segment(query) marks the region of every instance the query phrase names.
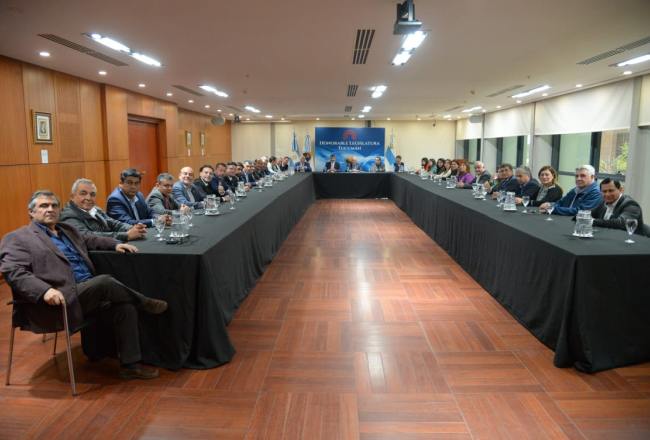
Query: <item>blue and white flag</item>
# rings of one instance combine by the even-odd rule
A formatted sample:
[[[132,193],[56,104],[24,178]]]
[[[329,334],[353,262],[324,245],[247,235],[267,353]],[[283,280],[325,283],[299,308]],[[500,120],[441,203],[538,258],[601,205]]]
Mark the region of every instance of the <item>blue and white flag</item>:
[[[291,149],[298,158],[300,154],[299,147],[299,146],[296,134],[294,129],[292,136]]]
[[[311,153],[311,139],[309,134],[306,134],[304,144],[304,148],[303,153],[307,152],[310,153]]]
[[[394,135],[393,130],[391,130],[390,141],[385,153],[385,167],[387,171],[392,168],[394,168],[394,164],[396,160],[396,157],[394,149]]]

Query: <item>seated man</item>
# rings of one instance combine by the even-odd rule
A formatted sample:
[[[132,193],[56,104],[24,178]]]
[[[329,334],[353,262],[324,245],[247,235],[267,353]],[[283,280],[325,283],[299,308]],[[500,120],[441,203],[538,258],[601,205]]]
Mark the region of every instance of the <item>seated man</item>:
[[[484,185],[489,189],[488,191],[493,199],[496,199],[498,191],[515,192],[519,189],[519,183],[513,175],[513,169],[512,165],[507,163],[501,164],[498,168],[498,180],[490,189],[488,181]]]
[[[303,173],[306,172],[311,172],[312,170],[310,164],[304,155],[303,154],[300,158],[299,162],[296,163],[294,167],[294,171]]]
[[[243,181],[247,188],[253,187],[257,185],[257,181],[256,177],[254,173],[253,165],[249,161],[245,161],[243,171],[240,180],[242,183]]]
[[[346,172],[360,172],[361,170],[360,166],[357,161],[355,157],[351,156],[346,159],[347,166],[346,168]]]
[[[583,165],[575,169],[575,175],[576,187],[571,190],[557,202],[552,214],[558,215],[575,216],[579,210],[592,210],[602,203],[603,199],[601,193],[595,180],[595,170],[593,166],[589,165]],[[540,211],[545,212],[550,205],[549,203],[544,203],[540,205]]]
[[[472,184],[477,183],[484,185],[487,183],[488,187],[489,186],[492,175],[485,169],[485,165],[480,161],[476,161],[474,164],[475,174],[473,182],[469,184],[463,182],[459,182],[457,185],[458,188],[468,189],[472,189]]]
[[[146,202],[149,208],[157,215],[165,215],[169,216],[174,210],[179,210],[186,212],[191,209],[185,205],[179,204],[174,198],[172,194],[173,189],[174,179],[172,175],[168,173],[160,173],[157,177],[155,186],[147,197]],[[171,217],[168,217],[167,223],[171,225]]]
[[[370,172],[385,172],[385,166],[382,161],[380,156],[376,156],[375,160],[372,166],[371,167]]]
[[[137,252],[137,248],[108,237],[101,237],[91,234],[82,235],[75,228],[63,223],[59,223],[60,205],[56,196],[50,191],[37,191],[32,196],[28,206],[31,223],[6,235],[0,245],[0,270],[11,287],[15,299],[20,303],[19,308],[24,314],[24,325],[39,330],[62,328],[61,313],[60,305],[67,307],[69,323],[72,331],[79,329],[86,315],[98,312],[111,314],[120,365],[119,376],[125,379],[150,379],[158,376],[158,370],[142,366],[138,324],[138,309],[151,314],[160,314],[167,309],[166,301],[149,298],[129,288],[109,275],[94,276],[94,267],[88,255],[88,250],[114,250],[120,252]],[[109,310],[103,309],[108,304]]]
[[[526,166],[521,166],[516,169],[515,174],[516,179],[519,185],[518,189],[515,192],[515,202],[521,205],[523,196],[528,196],[531,201],[535,199],[540,189],[540,185],[538,181],[532,177],[530,168]]]
[[[229,162],[227,165],[225,174],[222,181],[224,188],[226,192],[228,191],[235,192],[239,184],[239,180],[236,175],[236,170],[237,164],[234,162]]]
[[[152,227],[154,214],[147,205],[143,194],[139,191],[141,182],[141,175],[135,168],[129,168],[122,171],[120,178],[120,184],[109,196],[107,200],[107,214],[111,217],[124,223],[134,225],[140,223],[144,224],[148,227]]]
[[[282,158],[282,162],[279,167],[281,169],[279,170],[284,172],[289,170],[289,157],[284,156],[286,157]]]
[[[327,172],[331,173],[338,172],[340,169],[340,164],[337,162],[335,154],[330,154],[330,159],[325,165],[323,172]]]
[[[74,227],[81,233],[90,233],[101,236],[113,238],[123,242],[140,239],[146,237],[146,226],[140,223],[132,225],[115,220],[107,216],[105,212],[96,206],[96,196],[97,190],[95,185],[91,180],[82,178],[75,181],[72,186],[71,193],[71,198],[61,213],[60,221]]]
[[[397,155],[399,156],[396,156],[396,160],[394,164],[394,172],[398,173],[399,172],[403,172],[406,170],[405,165],[402,161],[402,159],[401,155]]]
[[[268,161],[267,166],[268,171],[272,174],[277,174],[280,170],[278,164],[277,165],[278,159],[274,156],[270,156]]]
[[[203,198],[207,195],[218,195],[218,188],[217,181],[214,177],[214,170],[212,166],[207,164],[201,166],[199,174],[199,177],[194,180],[194,186],[200,190],[202,194]]]
[[[205,196],[198,187],[194,185],[194,175],[192,167],[184,167],[180,170],[179,179],[173,186],[172,194],[177,203],[181,205],[185,205],[192,208],[201,206],[203,200]]]
[[[624,194],[624,188],[620,181],[613,179],[607,178],[600,182],[600,190],[604,200],[600,205],[593,209],[591,214],[594,219],[593,225],[602,227],[626,230],[625,222],[629,219],[636,219],[638,223],[635,233],[639,234],[643,234],[643,222],[642,211],[640,205],[628,195]]]

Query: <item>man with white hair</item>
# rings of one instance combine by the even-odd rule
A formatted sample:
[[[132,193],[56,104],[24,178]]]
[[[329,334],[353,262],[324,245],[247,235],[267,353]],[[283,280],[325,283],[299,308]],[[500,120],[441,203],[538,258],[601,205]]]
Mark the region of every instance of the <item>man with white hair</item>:
[[[96,205],[97,188],[93,181],[84,178],[80,178],[75,181],[72,186],[70,200],[61,212],[60,221],[72,226],[82,233],[90,233],[101,236],[114,238],[123,242],[144,238],[146,234],[146,225],[139,223],[133,225],[121,222],[110,217]]]
[[[576,187],[571,190],[555,204],[555,208],[552,213],[557,215],[574,216],[581,210],[592,210],[601,204],[603,200],[602,195],[595,180],[595,170],[593,166],[589,165],[583,165],[576,168],[575,175]],[[540,205],[540,210],[545,212],[550,204],[546,203]]]

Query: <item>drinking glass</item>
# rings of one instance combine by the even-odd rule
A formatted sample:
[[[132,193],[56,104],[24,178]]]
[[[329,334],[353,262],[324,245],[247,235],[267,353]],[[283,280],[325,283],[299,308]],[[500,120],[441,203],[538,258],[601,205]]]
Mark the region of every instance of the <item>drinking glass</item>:
[[[194,213],[194,209],[193,207],[189,207],[191,208],[187,211],[185,215],[186,215],[188,222],[188,227],[191,228],[194,226],[192,222],[192,220]]]
[[[524,213],[524,214],[528,212],[527,209],[526,209],[530,201],[530,197],[528,196],[523,196],[522,199],[522,205],[524,206],[524,210],[521,212]]]
[[[547,221],[552,221],[552,217],[551,216],[553,211],[555,207],[555,203],[549,203],[549,206],[546,208],[546,212],[548,215]]]
[[[505,191],[498,191],[497,196],[497,205],[495,205],[499,208],[502,207],[504,199],[505,199]]]
[[[228,193],[230,206],[230,210],[235,210],[235,195],[229,189]]]
[[[626,219],[625,222],[626,229],[628,234],[628,239],[624,242],[631,244],[631,243],[635,243],[631,238],[635,231],[638,225],[638,221],[635,219]]]
[[[158,215],[155,219],[154,224],[158,234],[156,235],[157,241],[165,241],[164,236],[163,238],[162,232],[164,231],[166,223],[166,219],[165,215]]]

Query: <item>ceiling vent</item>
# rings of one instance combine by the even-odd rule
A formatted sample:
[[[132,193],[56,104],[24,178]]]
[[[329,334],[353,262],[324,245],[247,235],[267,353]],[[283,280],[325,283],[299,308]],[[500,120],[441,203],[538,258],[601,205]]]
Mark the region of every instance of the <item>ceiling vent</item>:
[[[357,32],[354,51],[353,56],[353,64],[366,64],[367,59],[374,35],[375,31],[374,29],[358,29]]]
[[[626,51],[631,50],[644,45],[650,43],[650,35],[640,40],[635,41],[611,50],[607,51],[584,60],[576,63],[582,65],[588,65],[602,60],[611,57],[615,55]]]
[[[103,54],[92,49],[73,42],[53,34],[37,34],[41,37],[79,52],[96,58],[111,64],[119,67],[128,66],[128,64],[116,59]]]
[[[454,111],[462,108],[462,106],[458,106],[448,109],[444,110],[444,112],[452,112]]]
[[[239,108],[233,106],[227,105],[226,107],[230,108],[232,110],[236,113],[245,113],[245,111]]]
[[[347,113],[351,112],[352,108],[352,106],[348,106],[350,105],[346,106],[345,105],[344,111]]]
[[[356,84],[349,84],[347,90],[347,96],[349,97],[355,97],[358,89],[358,85]]]
[[[487,95],[487,97],[494,97],[505,94],[506,93],[524,87],[524,85],[514,85],[495,92],[491,94]]]
[[[181,85],[173,85],[175,88],[199,97],[206,96],[202,94],[185,86]]]

